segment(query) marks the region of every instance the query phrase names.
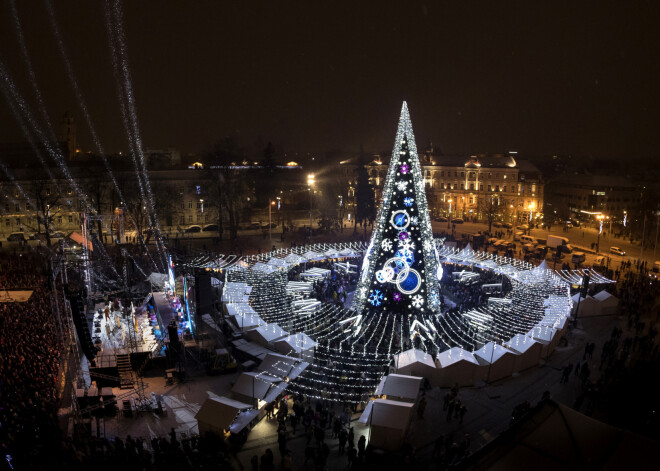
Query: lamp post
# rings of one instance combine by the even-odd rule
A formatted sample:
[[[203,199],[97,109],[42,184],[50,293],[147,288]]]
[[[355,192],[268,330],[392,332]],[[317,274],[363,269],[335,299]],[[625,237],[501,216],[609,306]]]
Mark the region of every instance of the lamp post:
[[[270,245],[272,248],[272,207],[275,203],[275,201],[269,200],[269,207],[268,205],[269,213],[269,237]]]
[[[311,240],[312,230],[312,222],[313,200],[313,186],[315,182],[315,177],[313,173],[309,173],[308,176],[307,182],[309,187],[310,197],[310,238]]]
[[[600,234],[602,233],[602,227],[603,223],[604,215],[600,214],[596,216],[596,217],[599,222],[599,226],[597,238],[596,252],[598,255],[599,249]]]

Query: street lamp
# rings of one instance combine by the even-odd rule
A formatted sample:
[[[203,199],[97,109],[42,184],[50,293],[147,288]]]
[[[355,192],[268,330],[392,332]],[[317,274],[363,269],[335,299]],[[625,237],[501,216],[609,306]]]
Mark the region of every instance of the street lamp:
[[[272,212],[271,210],[273,205],[275,205],[275,201],[270,200],[269,203],[268,210],[269,208],[269,237],[270,245],[272,248]]]
[[[602,233],[603,221],[604,217],[606,217],[602,214],[600,214],[596,216],[596,217],[599,222],[599,228],[597,238],[596,252],[598,255],[599,250],[599,246],[600,234]]]
[[[312,201],[313,195],[313,186],[315,182],[315,177],[313,173],[309,173],[311,174],[308,174],[307,183],[309,187],[310,197],[310,237],[311,239],[312,231],[312,219],[313,199]]]

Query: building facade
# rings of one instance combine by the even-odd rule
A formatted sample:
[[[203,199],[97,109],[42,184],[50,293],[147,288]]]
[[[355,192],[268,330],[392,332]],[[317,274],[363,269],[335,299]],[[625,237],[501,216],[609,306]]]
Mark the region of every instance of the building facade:
[[[419,155],[426,187],[428,206],[433,218],[459,218],[470,221],[486,221],[490,213],[494,221],[517,223],[532,221],[537,222],[542,218],[544,202],[544,184],[540,170],[530,162],[517,159],[514,154],[479,155],[466,157],[456,156],[435,156],[431,150]],[[371,182],[376,189],[378,198],[386,175],[388,164],[376,159],[367,165]]]

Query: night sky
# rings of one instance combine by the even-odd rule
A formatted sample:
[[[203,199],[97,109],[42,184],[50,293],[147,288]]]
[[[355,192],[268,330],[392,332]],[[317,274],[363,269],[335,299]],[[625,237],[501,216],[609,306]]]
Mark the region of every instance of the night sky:
[[[562,2],[403,2],[309,2],[231,2],[131,1],[124,4],[124,25],[142,139],[145,147],[175,146],[186,152],[203,152],[222,136],[237,133],[246,148],[269,140],[288,152],[358,151],[361,145],[369,152],[391,151],[402,100],[408,101],[419,148],[423,149],[430,138],[444,153],[472,153],[516,150],[522,153],[618,156],[656,156],[660,147],[660,53],[660,5],[657,1],[587,2]],[[112,70],[102,1],[56,1],[54,6],[72,64],[101,139],[108,151],[127,150]],[[53,123],[69,109],[78,121],[79,143],[85,151],[93,147],[56,46],[43,2],[34,0],[17,5],[36,76]],[[9,4],[5,0],[0,17],[0,56],[30,104],[35,102],[11,19]],[[0,105],[0,143],[24,140],[3,98]]]

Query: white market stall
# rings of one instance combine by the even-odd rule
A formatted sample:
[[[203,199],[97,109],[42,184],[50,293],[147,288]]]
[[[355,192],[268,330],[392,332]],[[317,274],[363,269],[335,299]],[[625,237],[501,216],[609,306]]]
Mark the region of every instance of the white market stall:
[[[516,373],[537,365],[540,362],[543,349],[543,345],[530,337],[522,334],[516,334],[511,340],[505,343],[504,346],[519,354],[518,360],[514,369]]]
[[[410,349],[394,356],[394,371],[398,374],[413,376],[420,376],[427,379],[433,386],[437,386],[437,370],[436,365],[432,356],[421,350],[414,349]]]
[[[288,336],[288,332],[281,328],[282,327],[275,323],[261,325],[254,329],[248,331],[245,335],[247,338],[255,342],[264,346],[268,346],[274,341],[283,337]]]
[[[225,397],[208,397],[195,416],[198,422],[198,433],[203,436],[205,432],[210,432],[222,437],[224,434],[225,430],[230,430],[232,425],[241,412],[252,409],[251,405]]]
[[[544,325],[537,325],[528,332],[527,335],[543,345],[542,354],[542,358],[547,358],[552,352],[556,346],[559,340],[558,331],[552,327]]]
[[[273,342],[273,347],[279,352],[286,355],[295,355],[303,359],[310,361],[313,359],[314,349],[317,344],[313,339],[303,332],[293,334],[279,339]]]
[[[572,314],[576,315],[580,318],[591,317],[600,315],[600,306],[597,300],[590,296],[580,298],[580,292],[579,292],[572,296],[573,304]],[[578,303],[579,305],[579,313],[578,310]]]
[[[267,374],[254,372],[243,372],[237,379],[231,390],[231,394],[234,399],[245,403],[256,404],[260,410],[268,401],[267,399],[272,391],[278,384],[282,382],[281,378]]]
[[[369,444],[376,448],[381,449],[395,451],[400,449],[404,442],[407,431],[411,420],[414,404],[409,402],[403,402],[384,399],[377,399],[370,401],[359,419],[360,423],[368,425],[370,429]]]
[[[456,383],[460,386],[472,386],[480,378],[482,370],[481,366],[475,357],[474,354],[459,347],[454,347],[438,354],[438,359],[440,366],[437,373],[438,379],[438,385],[441,387],[453,387]]]
[[[414,402],[417,400],[423,379],[423,377],[415,376],[409,376],[392,373],[382,378],[375,392],[375,395],[384,396],[388,399],[408,402],[406,401]]]
[[[615,296],[606,291],[602,291],[592,296],[599,304],[600,311],[600,315],[616,315],[618,309],[618,305],[619,301]]]
[[[519,354],[501,345],[489,342],[480,349],[475,351],[474,354],[478,361],[488,368],[486,372],[485,381],[491,382],[511,376],[515,373]]]

